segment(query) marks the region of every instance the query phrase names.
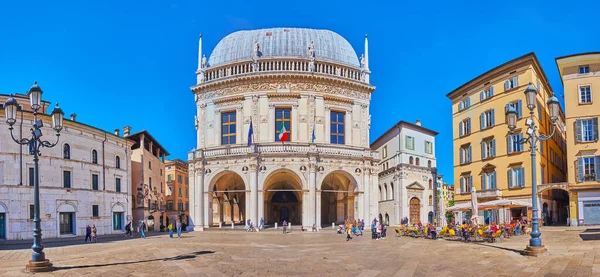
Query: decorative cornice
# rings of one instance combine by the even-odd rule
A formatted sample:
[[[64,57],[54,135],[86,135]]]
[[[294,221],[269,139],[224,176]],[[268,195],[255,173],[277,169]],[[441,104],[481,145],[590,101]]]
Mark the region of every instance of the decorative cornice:
[[[245,97],[242,95],[237,95],[231,97],[221,98],[213,100],[213,103],[216,105],[225,104],[223,103],[232,102],[243,101]]]

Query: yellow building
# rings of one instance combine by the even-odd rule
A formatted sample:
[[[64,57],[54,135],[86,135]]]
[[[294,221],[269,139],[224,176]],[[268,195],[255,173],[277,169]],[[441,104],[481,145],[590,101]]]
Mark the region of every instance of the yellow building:
[[[165,161],[165,176],[166,192],[165,196],[166,206],[166,213],[162,214],[167,218],[163,221],[167,227],[170,222],[174,224],[178,218],[183,223],[187,225],[189,224],[188,220],[189,212],[189,189],[188,166],[187,162],[177,159],[172,160]]]
[[[564,97],[566,113],[566,122],[569,127],[567,142],[568,156],[567,161],[569,173],[568,186],[570,193],[570,219],[572,225],[581,225],[600,224],[600,143],[598,139],[598,118],[600,114],[600,101],[594,101],[598,94],[594,95],[595,90],[600,90],[600,52],[578,54],[556,58],[556,62],[564,87]]]
[[[550,134],[553,128],[549,118],[548,98],[552,96],[552,89],[534,53],[530,53],[507,62],[488,71],[454,90],[447,95],[452,101],[455,201],[457,205],[471,200],[471,187],[476,188],[479,203],[499,199],[516,199],[531,203],[531,159],[528,144],[518,144],[519,139],[526,137],[525,119],[529,117],[524,91],[530,81],[538,90],[538,104],[534,110],[533,116],[539,132],[543,134]],[[564,116],[561,112],[553,138],[538,145],[536,166],[537,184],[558,183],[566,181],[566,166]],[[511,214],[504,212],[485,212],[480,211],[479,215],[494,220],[502,221],[527,215],[527,208],[511,209]],[[517,127],[512,135],[505,122],[505,110],[508,105],[515,107],[518,112]],[[552,186],[540,186],[540,211],[546,198],[555,198],[563,194],[554,192]],[[558,218],[566,223],[568,210],[564,209]]]

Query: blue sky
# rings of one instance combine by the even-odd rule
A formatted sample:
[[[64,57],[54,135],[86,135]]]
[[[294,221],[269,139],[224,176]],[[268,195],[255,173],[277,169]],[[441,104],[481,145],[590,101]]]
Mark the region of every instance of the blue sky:
[[[532,51],[536,53],[557,94],[563,93],[554,58],[562,55],[599,50],[600,36],[592,11],[600,9],[600,1],[578,1],[575,6],[561,1],[405,1],[170,1],[143,1],[144,5],[135,4],[131,1],[62,1],[58,4],[49,4],[55,1],[5,1],[0,4],[0,93],[25,92],[36,79],[45,91],[44,98],[54,103],[58,101],[66,114],[77,113],[79,121],[110,131],[130,124],[135,132],[146,128],[176,158],[186,159],[187,153],[195,144],[194,114],[195,106],[189,87],[195,84],[195,70],[197,66],[197,43],[199,32],[204,34],[204,51],[207,56],[222,37],[237,30],[276,27],[300,27],[330,29],[344,36],[354,46],[359,56],[363,51],[364,34],[369,33],[371,81],[377,88],[372,97],[371,141],[401,119],[411,122],[421,118],[423,126],[439,132],[436,148],[440,173],[446,175],[446,181],[452,183],[452,133],[450,101],[445,97],[447,93],[478,75],[504,62]]]

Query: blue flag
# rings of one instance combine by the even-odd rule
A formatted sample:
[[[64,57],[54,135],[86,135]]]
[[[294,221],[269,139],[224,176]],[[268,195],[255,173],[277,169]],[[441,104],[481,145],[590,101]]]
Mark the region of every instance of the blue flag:
[[[316,138],[315,133],[315,127],[313,124],[312,137],[312,142],[313,144]]]
[[[252,121],[251,121],[248,133],[248,146],[251,146],[252,145],[252,141],[253,129]]]

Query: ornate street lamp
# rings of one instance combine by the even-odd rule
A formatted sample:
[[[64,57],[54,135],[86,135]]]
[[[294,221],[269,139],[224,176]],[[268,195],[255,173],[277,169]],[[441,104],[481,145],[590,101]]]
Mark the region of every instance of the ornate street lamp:
[[[552,123],[552,133],[549,135],[537,134],[537,127],[534,121],[534,111],[536,107],[536,100],[538,92],[534,85],[530,82],[524,92],[526,97],[526,101],[527,107],[530,111],[530,118],[526,120],[527,130],[528,137],[518,142],[520,144],[528,143],[530,147],[531,163],[532,167],[531,171],[532,181],[532,229],[530,241],[524,252],[525,255],[533,256],[537,256],[546,252],[546,248],[542,245],[541,234],[539,229],[538,206],[537,201],[536,164],[536,150],[539,141],[544,141],[549,139],[554,135],[559,114],[559,101],[554,95],[546,102],[550,110],[550,119]],[[513,133],[516,127],[517,115],[517,111],[513,106],[508,105],[505,112],[506,120],[509,130]]]
[[[59,140],[60,132],[63,127],[63,119],[64,113],[57,104],[51,114],[52,120],[52,128],[55,130],[57,138],[55,144],[41,139],[42,133],[43,122],[37,118],[39,108],[41,107],[41,96],[43,92],[35,81],[34,84],[27,93],[30,99],[31,108],[33,109],[34,122],[30,138],[24,138],[16,139],[13,134],[13,126],[16,122],[16,115],[19,105],[12,95],[4,104],[6,119],[13,140],[20,145],[29,145],[34,158],[34,219],[34,229],[32,251],[33,249],[32,258],[26,267],[29,272],[41,272],[54,270],[49,260],[45,258],[45,253],[43,252],[41,223],[40,214],[39,191],[39,171],[38,164],[40,152],[39,151],[41,147],[51,148],[55,146]]]

